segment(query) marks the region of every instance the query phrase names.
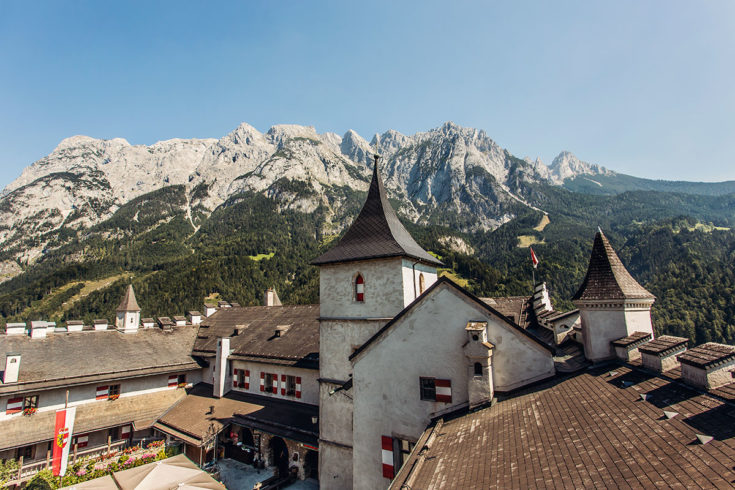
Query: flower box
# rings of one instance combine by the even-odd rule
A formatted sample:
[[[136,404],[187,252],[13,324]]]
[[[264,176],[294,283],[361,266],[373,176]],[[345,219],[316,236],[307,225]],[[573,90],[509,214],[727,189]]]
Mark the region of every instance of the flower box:
[[[117,400],[120,396],[119,394],[114,394],[109,396],[108,400],[111,401]]]
[[[37,408],[32,407],[28,407],[28,408],[23,409],[23,415],[28,416],[30,416],[36,413],[37,412]]]

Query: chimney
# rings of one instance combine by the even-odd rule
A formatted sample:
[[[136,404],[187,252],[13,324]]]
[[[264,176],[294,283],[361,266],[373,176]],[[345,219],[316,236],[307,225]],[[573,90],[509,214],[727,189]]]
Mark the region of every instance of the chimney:
[[[220,308],[230,308],[231,306],[229,302],[225,301],[218,301],[218,302],[217,306]]]
[[[67,322],[67,331],[70,332],[79,332],[83,330],[83,321],[77,320],[72,320]]]
[[[264,294],[264,300],[263,302],[264,306],[283,306],[278,296],[276,291],[272,288],[268,288]]]
[[[201,323],[202,317],[201,313],[197,311],[189,311],[188,314],[189,322],[193,325],[198,325]]]
[[[19,370],[21,358],[21,354],[17,353],[7,353],[6,356],[6,360],[4,373],[3,378],[3,384],[14,383],[18,381],[19,375]]]
[[[634,332],[633,334],[614,341],[612,343],[617,358],[625,362],[629,362],[642,358],[638,348],[652,339],[652,334],[645,332]]]
[[[185,326],[186,324],[186,317],[182,316],[174,316],[173,319],[175,323],[175,326]]]
[[[227,382],[228,370],[228,364],[227,359],[230,353],[230,339],[226,337],[219,339],[217,344],[214,379],[214,390],[213,397],[220,398],[230,391],[230,383]]]
[[[546,283],[543,282],[536,285],[534,290],[533,301],[533,305],[534,311],[537,317],[541,316],[544,313],[552,312],[553,310],[548,291],[546,287]]]
[[[6,335],[25,335],[26,323],[6,323]]]
[[[95,330],[107,330],[108,326],[108,321],[105,319],[96,319],[93,321],[94,329]]]
[[[275,337],[279,337],[283,336],[290,328],[291,326],[290,324],[288,325],[280,325],[276,326],[274,334]]]
[[[209,303],[205,303],[204,306],[204,316],[208,318],[209,317],[217,311],[217,307],[215,304]]]
[[[31,321],[31,339],[41,339],[46,337],[48,330],[48,326],[46,321],[39,320],[37,321]]]
[[[735,378],[735,346],[713,343],[706,343],[680,354],[677,358],[681,365],[681,377],[684,382],[701,389],[714,389],[732,383]]]
[[[688,339],[684,338],[664,335],[657,338],[647,343],[640,345],[638,349],[641,355],[642,363],[643,367],[654,371],[660,373],[670,370],[679,366],[679,362],[676,356],[687,350]]]
[[[491,401],[494,393],[492,367],[492,358],[494,345],[487,340],[487,322],[483,321],[467,322],[465,329],[467,333],[467,340],[463,347],[464,354],[467,359],[468,396],[470,409]]]

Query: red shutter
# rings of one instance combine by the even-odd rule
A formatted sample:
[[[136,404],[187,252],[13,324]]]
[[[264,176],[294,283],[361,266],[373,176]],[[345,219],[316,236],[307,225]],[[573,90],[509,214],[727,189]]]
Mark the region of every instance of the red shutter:
[[[394,477],[394,470],[393,447],[393,439],[389,436],[381,436],[382,448],[382,469],[384,478],[393,479]]]
[[[451,380],[447,380],[435,379],[436,397],[436,401],[441,402],[450,403],[452,402],[451,389]]]
[[[178,384],[178,376],[175,374],[171,375],[169,375],[168,380],[168,387],[176,387]]]
[[[356,301],[361,302],[365,301],[364,300],[364,280],[362,276],[358,275],[355,281],[355,295]]]
[[[273,380],[272,392],[273,394],[277,394],[278,392],[278,375],[276,374],[272,374]]]
[[[264,380],[265,374],[266,373],[262,372],[260,374],[260,391],[264,391],[265,390],[264,385]]]
[[[286,378],[287,378],[285,374],[282,374],[281,377],[281,395],[285,396],[286,394]]]
[[[17,413],[22,411],[23,405],[23,397],[19,397],[17,398],[12,398],[7,401],[6,411],[6,415]]]
[[[239,369],[233,369],[233,387],[236,388],[238,387],[238,382],[237,378]]]
[[[108,386],[98,386],[96,389],[96,400],[100,400],[107,399],[109,395],[109,391]]]
[[[297,398],[301,398],[301,377],[296,377],[296,381],[295,394]]]
[[[249,370],[245,370],[245,380],[243,384],[243,386],[245,389],[249,389],[250,379],[250,372]]]

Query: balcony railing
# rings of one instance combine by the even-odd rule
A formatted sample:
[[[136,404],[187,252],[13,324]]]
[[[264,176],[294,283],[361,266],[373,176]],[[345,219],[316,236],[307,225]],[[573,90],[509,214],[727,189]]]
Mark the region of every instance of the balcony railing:
[[[23,462],[18,471],[16,478],[7,482],[6,485],[17,485],[31,478],[40,471],[52,467],[52,461],[50,456],[45,459]],[[77,450],[75,459],[72,451],[70,451],[69,460],[71,465],[81,458],[102,456],[108,452],[108,447],[105,443],[105,445]],[[129,441],[126,439],[110,443],[109,452],[116,452],[125,448]]]

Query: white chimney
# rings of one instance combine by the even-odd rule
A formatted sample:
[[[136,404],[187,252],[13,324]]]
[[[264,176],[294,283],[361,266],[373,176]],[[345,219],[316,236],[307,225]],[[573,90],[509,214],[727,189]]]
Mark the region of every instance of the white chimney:
[[[681,365],[681,378],[686,383],[702,389],[714,389],[732,383],[735,378],[735,346],[713,343],[706,343],[687,351],[677,357]]]
[[[640,346],[638,349],[641,355],[642,363],[643,367],[654,371],[660,373],[673,369],[679,366],[679,362],[676,356],[687,349],[688,339],[674,336],[663,335],[651,341]]]
[[[19,375],[19,370],[21,358],[21,354],[12,353],[8,353],[6,356],[6,360],[4,373],[3,378],[3,384],[13,383],[18,381]]]
[[[272,288],[268,288],[264,294],[264,300],[263,302],[264,306],[283,306],[278,296],[276,291]]]
[[[533,307],[535,312],[538,317],[543,313],[549,312],[553,311],[553,309],[545,281],[536,285],[535,288],[533,298]]]
[[[48,330],[48,326],[46,321],[37,320],[39,321],[31,321],[31,339],[41,339],[46,337]]]
[[[83,330],[83,321],[77,320],[72,320],[67,322],[67,331],[70,332],[79,332]]]
[[[25,335],[26,323],[6,323],[6,335]]]
[[[612,342],[617,358],[625,362],[629,362],[641,358],[639,347],[652,339],[652,334],[647,332],[635,332],[632,334]]]
[[[198,325],[201,323],[202,317],[201,313],[197,311],[189,311],[188,314],[189,320],[192,325]]]
[[[94,330],[107,330],[108,326],[108,321],[105,319],[95,319],[93,323],[94,323]]]
[[[204,306],[204,316],[208,318],[209,317],[217,311],[217,306],[213,304],[209,303],[205,303]]]
[[[220,398],[230,391],[230,383],[227,382],[228,372],[227,365],[228,367],[227,359],[230,353],[230,339],[226,337],[218,339],[216,354],[214,380],[214,390],[213,397]]]

